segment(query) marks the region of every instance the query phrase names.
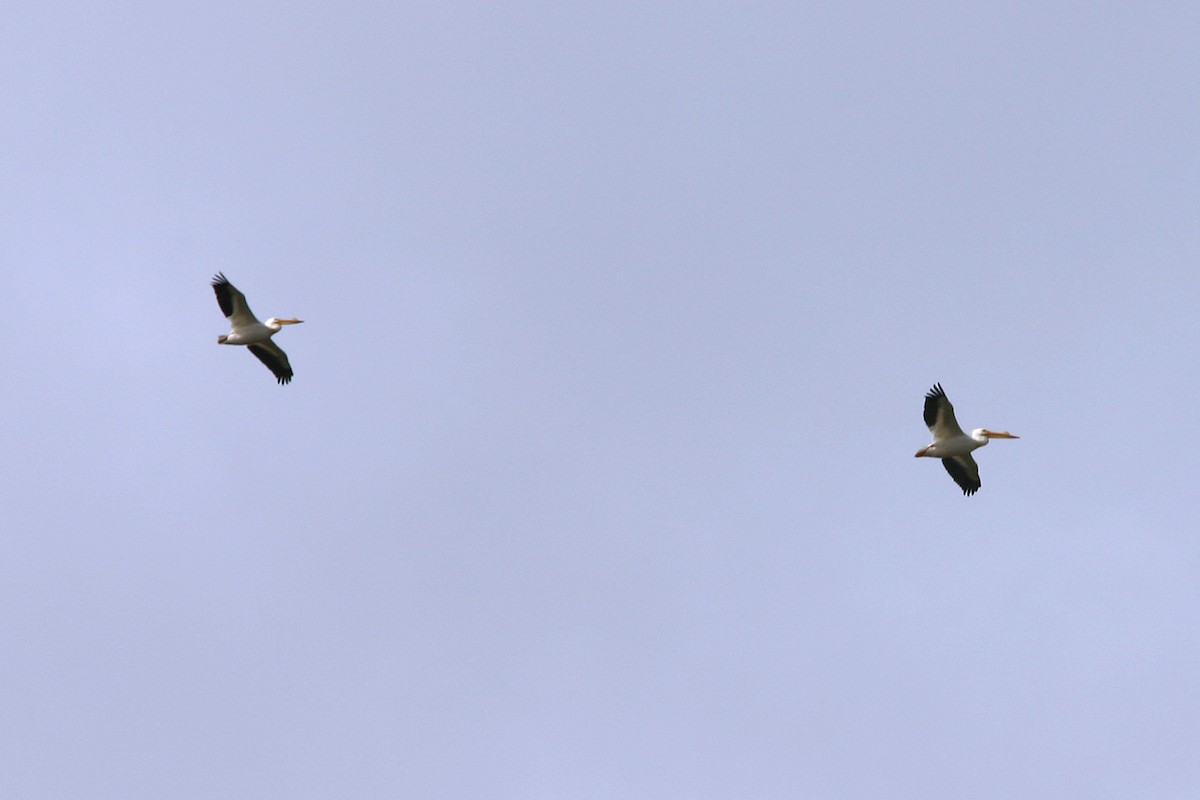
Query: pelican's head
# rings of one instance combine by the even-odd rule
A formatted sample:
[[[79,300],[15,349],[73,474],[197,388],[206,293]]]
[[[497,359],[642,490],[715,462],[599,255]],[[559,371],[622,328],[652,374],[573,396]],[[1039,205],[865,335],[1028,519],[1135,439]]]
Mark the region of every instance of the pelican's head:
[[[1007,432],[998,432],[985,429],[979,429],[978,433],[989,439],[995,438],[1012,439],[1019,439],[1020,437]]]

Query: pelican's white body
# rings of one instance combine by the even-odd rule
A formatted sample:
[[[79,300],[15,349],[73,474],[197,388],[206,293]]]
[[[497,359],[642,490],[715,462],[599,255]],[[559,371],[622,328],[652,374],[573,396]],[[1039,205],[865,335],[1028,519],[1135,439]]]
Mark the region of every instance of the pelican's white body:
[[[274,334],[281,330],[282,326],[277,318],[270,318],[264,323],[255,319],[250,322],[246,322],[233,328],[228,335],[218,337],[218,344],[241,345],[259,344],[269,341]]]
[[[928,456],[942,458],[967,455],[975,450],[988,444],[989,440],[986,429],[974,429],[971,434],[960,433],[944,440],[936,440],[925,448],[923,455]]]

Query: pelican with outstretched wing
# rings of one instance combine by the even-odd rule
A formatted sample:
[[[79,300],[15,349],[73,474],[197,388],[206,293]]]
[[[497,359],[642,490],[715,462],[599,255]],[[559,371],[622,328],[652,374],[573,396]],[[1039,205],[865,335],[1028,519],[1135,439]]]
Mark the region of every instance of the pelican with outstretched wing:
[[[934,437],[933,442],[917,451],[915,456],[940,458],[945,469],[966,495],[973,495],[981,486],[978,467],[971,454],[975,450],[986,445],[992,438],[1015,439],[1020,438],[1008,432],[998,432],[983,428],[975,429],[969,434],[964,433],[956,420],[953,408],[939,382],[925,395],[924,410],[924,420]]]
[[[300,324],[302,320],[294,318],[268,318],[265,323],[258,320],[249,308],[244,294],[235,288],[222,273],[218,273],[211,282],[220,308],[231,324],[231,332],[218,337],[218,344],[246,346],[254,356],[269,368],[281,385],[291,381],[293,374],[286,353],[270,339],[285,325]]]

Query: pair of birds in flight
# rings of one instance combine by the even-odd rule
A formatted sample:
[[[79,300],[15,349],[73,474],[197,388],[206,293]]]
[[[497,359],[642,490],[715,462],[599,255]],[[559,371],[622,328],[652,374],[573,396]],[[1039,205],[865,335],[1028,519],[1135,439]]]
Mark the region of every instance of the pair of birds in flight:
[[[917,451],[914,456],[940,458],[946,470],[965,495],[973,495],[981,486],[978,467],[971,454],[994,438],[1015,439],[1020,438],[1010,433],[980,428],[966,434],[956,420],[953,408],[939,382],[926,394],[923,417],[934,438],[933,442]],[[289,383],[294,376],[287,355],[270,339],[286,325],[299,324],[302,319],[269,317],[265,323],[258,320],[250,310],[244,294],[235,288],[223,274],[219,273],[213,278],[212,285],[222,312],[232,325],[230,333],[218,337],[218,344],[246,346],[275,376],[280,385]]]

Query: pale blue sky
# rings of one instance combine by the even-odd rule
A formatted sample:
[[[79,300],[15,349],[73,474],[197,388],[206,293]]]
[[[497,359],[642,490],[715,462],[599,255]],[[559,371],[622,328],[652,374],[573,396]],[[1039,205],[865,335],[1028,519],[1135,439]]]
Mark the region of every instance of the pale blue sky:
[[[1196,344],[1200,10],[1192,3],[252,3],[9,4],[0,33],[0,235],[6,306],[5,456],[0,459],[0,796],[18,798],[843,798],[1170,798],[1200,793],[1200,554],[1194,469],[1198,442]],[[941,380],[966,427],[992,426],[1022,435],[978,453],[984,488],[965,499],[937,463],[912,457],[927,440],[921,396]],[[215,344],[226,327],[207,282],[223,270],[260,313],[306,319],[279,335],[297,376],[283,388],[248,353]]]

